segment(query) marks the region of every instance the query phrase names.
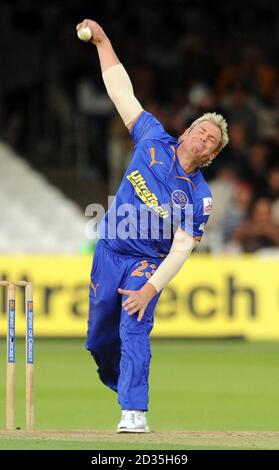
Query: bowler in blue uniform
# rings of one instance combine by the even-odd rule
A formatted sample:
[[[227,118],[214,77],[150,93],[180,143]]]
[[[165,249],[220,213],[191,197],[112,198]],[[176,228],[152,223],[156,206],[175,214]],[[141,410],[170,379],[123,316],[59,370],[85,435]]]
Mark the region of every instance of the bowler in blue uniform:
[[[76,28],[90,27],[93,33],[92,43],[97,47],[105,86],[134,142],[134,148],[130,163],[124,175],[111,207],[100,224],[99,240],[95,249],[91,275],[87,347],[97,364],[100,380],[117,393],[122,415],[116,432],[149,432],[146,414],[149,402],[149,368],[151,356],[150,335],[154,321],[154,310],[163,289],[183,265],[197,242],[201,239],[212,208],[212,194],[199,168],[211,163],[228,141],[226,120],[216,113],[207,113],[200,117],[178,138],[170,136],[154,116],[143,109],[135,97],[132,86],[126,71],[118,59],[108,38],[99,24],[91,20],[84,20]]]

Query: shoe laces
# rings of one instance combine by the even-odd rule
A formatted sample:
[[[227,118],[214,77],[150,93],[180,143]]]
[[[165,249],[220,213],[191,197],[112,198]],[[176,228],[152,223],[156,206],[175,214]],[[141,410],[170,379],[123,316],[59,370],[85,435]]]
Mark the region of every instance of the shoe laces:
[[[129,421],[134,424],[136,423],[136,420],[144,420],[145,416],[145,413],[141,411],[133,410],[123,410],[122,413],[122,419],[126,420],[124,421]]]

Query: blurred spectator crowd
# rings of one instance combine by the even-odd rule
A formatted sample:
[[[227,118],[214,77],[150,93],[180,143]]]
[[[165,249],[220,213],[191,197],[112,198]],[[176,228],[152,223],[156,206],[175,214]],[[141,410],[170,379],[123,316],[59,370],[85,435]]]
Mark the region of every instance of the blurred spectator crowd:
[[[135,2],[119,0],[106,0],[92,3],[70,0],[65,5],[57,0],[16,0],[12,2],[2,0],[0,22],[1,83],[0,92],[0,136],[39,169],[73,169],[80,178],[95,182],[101,179],[108,181],[108,194],[114,194],[131,155],[132,147],[131,139],[106,94],[102,81],[97,54],[93,47],[76,40],[75,25],[85,17],[96,19],[104,27],[129,74],[137,97],[147,111],[152,112],[163,124],[169,133],[177,136],[197,117],[207,111],[221,112],[228,121],[230,142],[213,164],[202,171],[213,190],[214,209],[200,250],[222,253],[274,251],[279,247],[279,126],[279,22],[277,0],[253,1],[253,8],[249,8],[249,2],[226,2],[217,6],[201,0],[189,4],[181,0],[165,3],[154,0]]]

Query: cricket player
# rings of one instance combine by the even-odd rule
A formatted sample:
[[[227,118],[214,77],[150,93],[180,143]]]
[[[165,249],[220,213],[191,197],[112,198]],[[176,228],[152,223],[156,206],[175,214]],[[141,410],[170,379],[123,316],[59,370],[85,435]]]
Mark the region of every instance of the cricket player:
[[[177,273],[190,255],[195,245],[201,238],[212,207],[212,196],[199,168],[209,164],[228,142],[227,124],[223,117],[215,113],[207,113],[196,120],[178,139],[170,136],[156,118],[144,110],[136,98],[128,74],[116,55],[110,41],[99,24],[88,18],[77,25],[77,31],[88,26],[94,34],[90,42],[96,46],[99,57],[103,79],[107,92],[117,109],[135,144],[131,161],[124,175],[111,207],[102,220],[100,227],[101,236],[96,246],[91,274],[88,334],[86,346],[96,361],[101,381],[117,393],[122,413],[116,432],[149,432],[147,421],[149,368],[151,356],[150,335],[153,325],[154,310],[162,290]],[[151,225],[157,223],[155,230]]]

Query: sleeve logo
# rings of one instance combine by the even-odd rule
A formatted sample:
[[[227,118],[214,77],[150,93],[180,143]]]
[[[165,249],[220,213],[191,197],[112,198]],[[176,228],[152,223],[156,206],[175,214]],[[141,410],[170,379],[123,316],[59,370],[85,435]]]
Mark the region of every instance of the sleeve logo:
[[[207,198],[203,198],[203,215],[210,215],[212,211],[212,198],[210,197],[205,197]]]

